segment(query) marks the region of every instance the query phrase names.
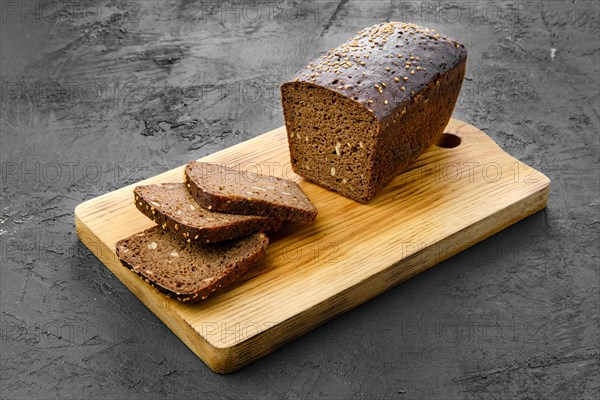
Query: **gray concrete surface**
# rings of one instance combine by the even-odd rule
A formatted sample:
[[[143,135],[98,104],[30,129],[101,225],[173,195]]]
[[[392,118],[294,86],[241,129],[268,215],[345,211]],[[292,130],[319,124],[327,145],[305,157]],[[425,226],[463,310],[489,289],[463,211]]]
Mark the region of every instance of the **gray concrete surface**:
[[[35,3],[34,1],[1,1],[1,248],[1,398],[243,398],[538,399],[597,398],[599,391],[599,270],[597,249],[599,221],[599,7],[597,1],[451,2],[342,1],[294,2],[93,1]],[[469,52],[468,73],[455,116],[482,128],[506,151],[550,176],[552,185],[548,208],[329,323],[234,375],[215,375],[79,243],[74,230],[73,211],[78,203],[234,144],[283,124],[277,85],[313,58],[363,27],[386,20],[404,20],[432,27],[465,43]]]

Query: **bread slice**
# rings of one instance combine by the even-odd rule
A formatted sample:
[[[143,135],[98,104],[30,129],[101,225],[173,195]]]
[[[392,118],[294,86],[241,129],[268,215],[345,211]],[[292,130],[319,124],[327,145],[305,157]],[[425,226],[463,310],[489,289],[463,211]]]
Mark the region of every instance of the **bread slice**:
[[[185,178],[188,188],[196,201],[204,208],[235,214],[256,215],[304,223],[313,223],[317,215],[317,209],[298,185],[294,182],[280,178],[243,171],[233,170],[220,165],[195,161],[187,163],[185,170]]]
[[[123,265],[131,269],[145,281],[164,293],[182,302],[194,302],[205,299],[215,291],[223,289],[243,275],[265,255],[268,239],[264,233],[258,233],[248,237],[214,244],[187,243],[172,233],[157,226],[133,235],[116,243],[116,252]]]
[[[235,215],[207,210],[199,206],[186,189],[184,183],[164,183],[152,185],[139,186],[134,189],[135,203],[138,209],[165,230],[170,230],[180,235],[188,242],[197,242],[213,243],[248,235],[262,231],[278,229],[283,221],[275,219],[258,216]]]

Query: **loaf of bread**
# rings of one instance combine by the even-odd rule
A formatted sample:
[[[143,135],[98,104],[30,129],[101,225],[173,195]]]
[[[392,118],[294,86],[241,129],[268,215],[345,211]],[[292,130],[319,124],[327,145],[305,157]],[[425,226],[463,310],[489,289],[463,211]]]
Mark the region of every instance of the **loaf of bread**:
[[[406,23],[390,22],[364,29],[351,39],[312,62],[281,87],[282,102],[293,171],[303,177],[359,202],[367,202],[397,175],[406,169],[441,135],[451,116],[464,78],[467,54],[464,46],[429,29]]]

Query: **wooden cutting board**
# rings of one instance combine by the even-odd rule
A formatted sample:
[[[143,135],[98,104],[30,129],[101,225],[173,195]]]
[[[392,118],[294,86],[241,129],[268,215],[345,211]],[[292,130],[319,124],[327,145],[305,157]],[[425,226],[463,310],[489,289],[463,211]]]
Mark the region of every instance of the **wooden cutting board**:
[[[120,264],[113,247],[117,241],[152,226],[152,222],[135,209],[131,185],[80,204],[74,211],[78,237],[106,266],[121,281],[213,370],[220,373],[232,372],[252,362],[330,319],[359,305],[388,289],[545,207],[550,183],[547,177],[505,153],[486,135],[475,127],[457,120],[450,120],[441,148],[434,145],[406,172],[399,176],[368,204],[360,204],[299,178],[290,170],[286,134],[283,127],[206,157],[203,160],[294,179],[298,182],[320,211],[316,223],[310,226],[288,223],[271,238],[267,258],[231,289],[195,305],[184,304],[162,295]],[[183,166],[137,183],[182,182]]]

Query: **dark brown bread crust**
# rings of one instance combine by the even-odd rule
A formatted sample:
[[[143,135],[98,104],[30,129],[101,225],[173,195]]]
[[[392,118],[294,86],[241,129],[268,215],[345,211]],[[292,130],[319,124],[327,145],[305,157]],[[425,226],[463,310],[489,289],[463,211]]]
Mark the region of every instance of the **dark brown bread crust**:
[[[293,169],[295,173],[360,202],[367,202],[399,173],[403,171],[441,135],[450,118],[464,78],[467,53],[463,45],[427,29],[411,24],[390,22],[362,30],[354,37],[311,63],[297,74],[292,81],[282,84],[282,100]],[[340,109],[347,110],[345,120],[323,117],[322,121],[312,117],[321,113],[333,115]],[[345,153],[354,160],[355,168],[350,168],[351,163],[342,161]],[[346,134],[358,124],[362,124],[358,133]],[[327,129],[328,124],[340,129]],[[328,107],[325,100],[335,104]],[[338,141],[336,134],[345,139]],[[302,101],[310,96],[312,101]]]
[[[223,212],[244,215],[258,215],[267,217],[304,223],[313,223],[317,215],[317,210],[299,186],[294,182],[280,178],[235,170],[216,164],[193,161],[187,164],[185,170],[185,180],[188,188],[193,197],[202,207]]]
[[[175,235],[157,226],[131,236],[116,243],[116,252],[122,264],[133,271],[143,280],[163,293],[180,301],[193,303],[205,299],[214,292],[221,290],[237,280],[265,256],[268,239],[264,233],[259,233],[240,239],[214,244],[187,243]]]
[[[163,229],[172,231],[181,236],[186,242],[194,242],[213,243],[249,235],[257,232],[277,229],[283,224],[281,220],[256,216],[235,215],[209,211],[199,206],[188,192],[183,183],[163,183],[165,184],[138,186],[134,190],[135,205],[139,210]]]
[[[373,197],[379,189],[384,187],[397,175],[408,168],[429,146],[437,141],[450,119],[457,98],[459,94],[464,76],[466,64],[463,62],[445,74],[444,77],[433,81],[418,94],[419,98],[407,105],[407,110],[401,124],[390,123],[384,124],[380,139],[377,144],[374,159],[379,160],[369,196]],[[429,102],[421,101],[425,97]]]

